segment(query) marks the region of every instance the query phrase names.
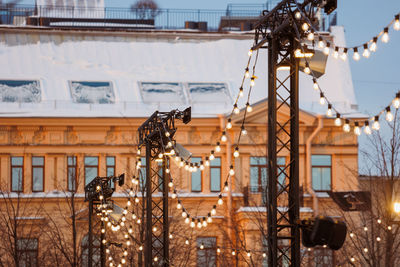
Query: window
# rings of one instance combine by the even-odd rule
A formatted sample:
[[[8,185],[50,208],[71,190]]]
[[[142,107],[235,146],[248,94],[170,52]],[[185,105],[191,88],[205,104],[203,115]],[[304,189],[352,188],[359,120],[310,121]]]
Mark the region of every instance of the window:
[[[265,189],[267,185],[267,158],[265,157],[251,157],[250,160],[250,192],[263,192]]]
[[[38,239],[34,239],[22,238],[17,240],[17,253],[19,261],[18,267],[34,267],[38,266]]]
[[[188,83],[188,89],[190,93],[191,99],[193,103],[202,103],[219,102],[217,103],[223,102],[227,104],[231,103],[232,99],[227,86],[225,83]]]
[[[216,157],[214,160],[210,161],[210,191],[215,192],[220,192],[221,190],[221,159],[220,157]]]
[[[106,159],[106,173],[107,177],[114,176],[115,176],[115,157],[113,156],[107,156]],[[113,181],[111,179],[110,182],[110,186],[113,188],[115,188],[115,185]]]
[[[32,156],[32,191],[35,192],[40,192],[44,191],[44,157],[38,157],[34,156],[33,158]]]
[[[22,192],[23,190],[23,157],[11,157],[11,177],[12,191],[17,192]]]
[[[110,104],[115,103],[115,97],[111,82],[98,82],[76,81],[70,81],[70,87],[72,98],[74,103],[101,104]]]
[[[198,172],[192,172],[191,175],[191,191],[194,192],[201,192],[202,190],[202,176],[201,171],[196,171]],[[195,157],[191,158],[191,163],[195,164],[196,163],[200,163],[201,159],[201,157]]]
[[[140,178],[139,185],[140,189],[143,190],[146,186],[146,159],[145,157],[141,157],[141,166],[139,174],[139,180]]]
[[[331,189],[331,156],[329,155],[312,155],[311,162],[312,160],[312,185],[314,190],[317,191],[330,191]]]
[[[158,161],[157,163],[158,167],[158,189],[161,193],[163,190],[163,178],[164,180],[163,173],[163,162]]]
[[[86,156],[84,160],[85,168],[85,185],[86,185],[91,182],[94,178],[98,176],[98,157]]]
[[[93,248],[92,253],[92,266],[95,267],[99,267],[101,266],[100,245],[100,238],[99,236],[93,235],[92,248]],[[82,251],[82,266],[86,267],[87,265],[88,267],[89,242],[89,238],[87,234],[86,236],[84,236],[81,243]]]
[[[139,82],[139,87],[140,87],[143,100],[146,103],[162,102],[177,103],[183,104],[186,103],[185,99],[185,95],[181,84],[176,82]]]
[[[77,161],[76,156],[68,156],[67,159],[67,171],[68,189],[70,191],[76,191],[76,187],[77,171]]]
[[[196,239],[197,247],[197,266],[206,267],[215,267],[216,265],[216,237],[199,237]]]
[[[267,170],[267,157],[250,157],[250,192],[266,192],[267,184],[267,179],[268,175]],[[278,181],[280,184],[279,188],[282,188],[285,182],[285,157],[278,157],[277,160],[278,170],[277,168]]]
[[[0,102],[8,102],[31,103],[39,103],[41,100],[41,92],[40,85],[39,81],[29,80],[23,80],[19,81],[15,80],[0,80]]]

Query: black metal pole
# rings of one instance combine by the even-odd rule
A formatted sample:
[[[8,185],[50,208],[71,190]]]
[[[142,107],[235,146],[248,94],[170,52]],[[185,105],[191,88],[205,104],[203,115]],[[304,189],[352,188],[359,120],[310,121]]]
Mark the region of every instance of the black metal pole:
[[[151,172],[151,144],[148,140],[145,145],[146,147],[146,218],[145,237],[146,235],[145,242],[145,266],[148,267],[152,266],[152,184],[151,177],[152,179]]]
[[[162,173],[163,177],[163,240],[164,244],[163,251],[163,266],[166,267],[170,266],[169,259],[169,228],[168,209],[168,200],[169,186],[168,188],[169,180],[170,176],[166,174],[166,169],[168,166],[168,157],[164,156]]]
[[[92,227],[92,223],[93,205],[93,201],[91,197],[89,200],[89,207],[88,222],[89,226],[88,233],[88,267],[92,267],[93,251],[93,244]]]

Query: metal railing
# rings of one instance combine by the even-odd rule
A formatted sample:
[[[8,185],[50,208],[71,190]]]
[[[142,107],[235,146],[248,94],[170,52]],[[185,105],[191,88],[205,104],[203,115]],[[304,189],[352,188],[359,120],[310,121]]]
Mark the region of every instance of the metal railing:
[[[168,30],[175,30],[184,29],[204,31],[241,31],[252,30],[253,26],[258,20],[265,5],[228,6],[227,10],[174,9],[161,9],[151,10],[120,8],[87,8],[68,6],[59,6],[61,7],[47,6],[17,5],[4,4],[0,6],[0,24],[7,25],[23,26],[27,25],[34,26],[57,27],[101,28],[149,29]],[[326,30],[337,21],[324,16],[323,30]]]

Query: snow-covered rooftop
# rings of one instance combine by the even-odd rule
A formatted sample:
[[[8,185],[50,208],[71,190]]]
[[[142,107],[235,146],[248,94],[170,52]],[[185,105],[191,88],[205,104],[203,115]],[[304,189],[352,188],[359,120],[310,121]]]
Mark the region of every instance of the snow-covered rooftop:
[[[253,43],[252,34],[213,34],[211,39],[210,34],[177,32],[168,34],[154,32],[142,33],[100,33],[72,31],[23,30],[15,31],[3,27],[0,32],[0,117],[147,117],[157,110],[166,111],[176,108],[182,109],[192,105],[192,117],[213,117],[230,112],[234,99],[238,92],[248,58],[247,52]],[[356,101],[348,62],[328,57],[326,73],[318,80],[326,95],[342,113],[356,113]],[[326,108],[319,106],[319,95],[313,89],[311,76],[300,73],[300,108],[306,111],[324,115]],[[250,104],[267,98],[267,59],[266,50],[262,49],[259,54],[256,72],[257,80],[251,96]],[[331,29],[337,43],[344,45],[344,28],[335,26]],[[245,106],[245,100],[241,100],[239,107]],[[249,89],[246,83],[245,92]]]

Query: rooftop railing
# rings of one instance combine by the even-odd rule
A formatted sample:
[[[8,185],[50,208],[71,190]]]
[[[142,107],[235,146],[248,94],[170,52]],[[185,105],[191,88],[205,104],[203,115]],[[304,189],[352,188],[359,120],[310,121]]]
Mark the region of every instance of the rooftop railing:
[[[173,9],[138,9],[116,8],[87,8],[68,6],[62,6],[58,7],[50,6],[42,6],[12,5],[4,4],[0,6],[0,24],[4,25],[50,27],[85,28],[112,28],[135,29],[178,30],[183,29],[201,31],[245,31],[252,30],[254,25],[258,20],[265,6],[259,5],[235,6],[236,7],[228,6],[227,10]],[[322,30],[327,30],[332,25],[336,25],[336,14],[326,17],[323,17]]]

